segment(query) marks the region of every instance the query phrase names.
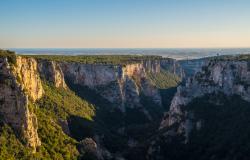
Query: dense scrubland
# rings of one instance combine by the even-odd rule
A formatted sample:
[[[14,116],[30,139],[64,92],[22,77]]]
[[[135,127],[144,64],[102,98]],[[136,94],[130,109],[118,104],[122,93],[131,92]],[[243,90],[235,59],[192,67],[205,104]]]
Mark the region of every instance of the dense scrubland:
[[[168,158],[170,160],[202,160],[213,159],[218,160],[223,159],[227,160],[240,159],[248,159],[250,146],[249,140],[250,128],[248,124],[250,120],[249,116],[250,112],[250,103],[241,99],[239,96],[232,96],[228,97],[223,94],[216,94],[212,95],[206,95],[200,98],[197,98],[185,107],[194,114],[194,120],[201,120],[202,126],[199,130],[193,130],[190,134],[188,143],[184,144],[181,137],[173,139],[167,142],[163,140],[159,143],[162,150],[158,154]],[[217,105],[212,102],[221,102]]]
[[[90,55],[78,55],[74,56],[58,55],[24,55],[27,57],[31,57],[39,59],[50,60],[62,62],[74,62],[88,64],[103,64],[122,65],[126,64],[137,63],[146,60],[160,60],[165,59],[161,56],[151,56],[133,55]]]

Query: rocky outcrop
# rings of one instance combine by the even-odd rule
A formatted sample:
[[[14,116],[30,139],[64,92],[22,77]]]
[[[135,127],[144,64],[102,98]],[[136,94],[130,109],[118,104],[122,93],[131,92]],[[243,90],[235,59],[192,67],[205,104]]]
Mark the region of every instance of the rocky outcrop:
[[[64,73],[63,73],[59,64],[53,61],[43,60],[38,60],[38,69],[41,77],[51,83],[56,87],[67,88],[67,86],[64,79]]]
[[[142,94],[146,96],[151,97],[154,102],[159,105],[161,105],[161,98],[159,94],[158,89],[151,83],[147,77],[147,73],[150,72],[154,74],[159,73],[161,69],[160,64],[157,60],[154,64],[152,61],[148,61],[138,64],[130,64],[125,66],[121,68],[122,76],[118,80],[120,88],[122,103],[124,105],[126,105],[132,107],[136,106],[140,106],[140,95]]]
[[[14,73],[18,83],[20,84],[22,90],[26,92],[27,92],[28,96],[29,96],[29,100],[36,101],[36,100],[41,98],[44,92],[38,71],[38,64],[36,60],[32,58],[24,58],[20,56],[19,55],[16,59],[16,65],[17,66],[13,67],[13,73]]]
[[[197,73],[191,78],[188,79],[185,86],[179,86],[176,94],[172,101],[169,112],[165,114],[164,120],[161,122],[160,129],[164,129],[173,126],[177,126],[177,133],[184,134],[187,141],[189,132],[197,125],[192,123],[193,114],[184,107],[194,99],[209,94],[215,94],[222,93],[228,96],[233,95],[237,95],[246,101],[250,101],[250,72],[249,65],[250,65],[248,61],[222,61],[210,60],[203,66],[201,71]],[[197,124],[200,128],[201,123]]]
[[[110,153],[99,145],[91,138],[87,138],[83,139],[80,143],[79,148],[80,148],[80,152],[83,153],[84,157],[83,155],[82,159],[90,159],[101,160],[105,160],[114,159],[114,157],[112,157],[111,153]]]
[[[20,137],[26,141],[28,146],[32,147],[34,152],[36,151],[36,147],[41,145],[41,143],[37,133],[37,125],[38,127],[36,115],[29,109],[29,99],[36,100],[42,96],[43,90],[39,78],[36,73],[36,63],[34,59],[23,59],[19,57],[17,60],[16,66],[10,66],[6,58],[0,58],[0,113],[4,119],[6,123],[10,124]]]
[[[28,104],[26,104],[26,109],[25,116],[23,124],[23,136],[28,142],[28,146],[32,148],[34,153],[36,152],[36,148],[41,145],[41,141],[40,140],[37,132],[38,126],[37,118],[35,114],[28,108]]]

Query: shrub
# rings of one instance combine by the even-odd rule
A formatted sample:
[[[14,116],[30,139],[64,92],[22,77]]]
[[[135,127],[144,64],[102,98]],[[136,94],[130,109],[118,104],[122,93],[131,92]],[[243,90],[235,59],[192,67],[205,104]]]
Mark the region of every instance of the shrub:
[[[16,56],[15,52],[7,50],[1,50],[0,48],[0,58],[7,58],[9,63],[12,64],[16,65],[14,64],[16,64]]]

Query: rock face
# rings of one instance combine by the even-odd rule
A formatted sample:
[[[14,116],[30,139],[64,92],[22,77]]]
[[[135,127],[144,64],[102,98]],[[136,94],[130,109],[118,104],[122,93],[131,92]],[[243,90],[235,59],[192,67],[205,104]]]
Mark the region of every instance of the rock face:
[[[187,71],[185,67],[184,66],[182,61],[178,61],[173,59],[167,59],[165,60],[161,60],[160,63],[161,68],[165,69],[165,70],[169,71],[169,72],[179,76],[182,80],[183,79],[188,76],[190,75],[186,73],[188,72]]]
[[[67,86],[64,80],[64,74],[61,69],[61,68],[58,63],[57,63],[53,61],[42,60],[38,60],[38,69],[41,77],[45,79],[49,82],[50,82],[56,86],[54,87],[58,87],[67,88]]]
[[[185,77],[189,77],[194,76],[194,74],[201,70],[201,68],[208,60],[208,58],[200,58],[202,59],[198,59],[184,60],[180,60],[178,61],[182,68],[185,72]]]
[[[237,95],[246,101],[250,101],[250,66],[249,62],[245,61],[220,61],[212,60],[214,61],[209,61],[203,66],[201,71],[195,74],[192,78],[188,79],[185,86],[179,86],[176,94],[172,101],[169,112],[165,114],[164,120],[161,122],[160,129],[168,128],[172,126],[178,126],[177,132],[185,135],[187,141],[188,139],[188,135],[191,130],[197,125],[192,123],[192,113],[188,112],[185,108],[186,105],[191,102],[194,98],[201,97],[207,94],[213,94],[222,93],[228,96],[233,95]],[[197,124],[200,128],[201,123]]]
[[[26,141],[28,146],[34,149],[32,150],[35,152],[37,146],[41,146],[41,143],[37,133],[37,119],[35,114],[31,112],[28,106],[30,102],[29,103],[29,99],[36,100],[42,96],[43,92],[40,80],[36,73],[36,63],[34,59],[26,59],[18,58],[16,66],[10,66],[6,58],[1,58],[0,61],[0,113],[3,117],[5,122],[11,125],[18,134]]]
[[[153,99],[157,104],[161,105],[161,98],[158,92],[157,88],[150,83],[147,78],[147,72],[157,73],[160,72],[160,62],[157,61],[153,63],[152,61],[145,62],[134,64],[128,64],[124,66],[120,65],[102,65],[96,64],[96,65],[73,63],[61,63],[60,65],[64,73],[65,77],[74,83],[79,85],[86,86],[97,91],[105,98],[111,102],[117,104],[124,110],[124,107],[128,102],[130,107],[140,106],[140,94],[147,96],[153,97]]]
[[[38,73],[37,65],[38,65],[36,60],[32,58],[24,58],[19,56],[16,60],[16,65],[13,69],[15,76],[22,89],[22,90],[26,91],[28,95],[30,100],[35,101],[41,98],[44,92],[42,86],[42,85],[39,74]]]
[[[106,150],[100,147],[100,145],[99,145],[91,138],[87,138],[83,139],[80,143],[79,147],[80,149],[80,153],[82,149],[83,150],[84,156],[83,155],[82,159],[86,159],[101,160],[105,160],[114,159],[110,153]]]

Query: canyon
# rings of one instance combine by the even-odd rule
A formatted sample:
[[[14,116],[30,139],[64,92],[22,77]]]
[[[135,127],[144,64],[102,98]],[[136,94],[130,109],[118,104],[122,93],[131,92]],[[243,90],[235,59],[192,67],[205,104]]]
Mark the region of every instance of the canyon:
[[[214,108],[219,107],[224,109],[223,115],[232,114],[227,108],[227,103],[235,110],[231,98],[240,102],[236,112],[241,114],[240,106],[247,106],[250,102],[250,69],[248,59],[218,57],[188,61],[177,61],[169,58],[140,56],[136,57],[115,57],[122,60],[126,58],[126,63],[108,63],[98,62],[95,58],[95,63],[84,63],[80,61],[71,61],[67,56],[49,57],[16,55],[3,50],[4,54],[0,58],[0,110],[1,126],[8,126],[14,134],[15,140],[23,152],[14,153],[18,156],[27,155],[28,159],[41,157],[49,159],[126,159],[130,160],[137,159],[174,159],[199,159],[202,155],[197,151],[196,155],[191,155],[189,149],[201,147],[196,144],[197,136],[206,131],[213,116],[208,116],[203,112],[208,108]],[[216,152],[208,152],[209,156],[218,158]],[[240,116],[248,121],[245,114]],[[232,127],[232,136],[236,129]],[[177,148],[183,148],[182,153]],[[232,153],[239,153],[232,149]],[[238,118],[233,122],[238,123]],[[90,57],[78,57],[80,59]],[[236,159],[241,156],[235,155]],[[51,138],[49,134],[54,134]]]
[[[201,69],[192,76],[187,79],[185,84],[179,86],[172,100],[169,111],[165,113],[164,117],[159,127],[160,136],[158,136],[153,140],[149,149],[149,155],[154,155],[150,159],[164,159],[164,157],[172,157],[170,159],[196,159],[204,158],[205,159],[219,159],[221,155],[226,159],[239,159],[239,157],[245,158],[245,152],[238,152],[236,148],[248,142],[242,142],[242,136],[237,137],[236,134],[244,126],[248,124],[241,119],[248,119],[248,108],[243,107],[250,107],[250,78],[249,61],[236,59],[230,60],[217,58],[205,61]],[[176,144],[179,145],[179,149],[183,147],[183,151],[178,155],[173,152],[177,151],[169,149],[171,144],[174,149]],[[206,147],[207,151],[194,151],[203,146],[201,145],[207,145]],[[223,148],[229,149],[232,155],[228,152],[222,153]],[[239,141],[239,144],[233,144],[234,140],[230,138],[235,138]],[[223,141],[225,138],[228,144],[224,146]],[[173,139],[175,139],[175,144],[173,146]],[[210,141],[214,145],[210,146]],[[246,134],[249,134],[246,128]],[[238,114],[242,114],[240,118]],[[238,127],[233,126],[238,124]],[[186,149],[190,147],[191,150]],[[216,139],[214,143],[213,139]],[[196,142],[198,139],[200,142]]]
[[[40,137],[38,131],[39,121],[34,111],[41,102],[46,96],[47,92],[44,86],[50,85],[56,88],[66,90],[72,90],[75,94],[93,104],[97,120],[93,122],[94,129],[99,129],[101,125],[113,127],[110,129],[115,136],[123,141],[127,141],[124,147],[127,148],[135,146],[138,142],[136,137],[130,136],[131,129],[137,126],[146,127],[155,121],[155,116],[159,121],[164,109],[160,89],[156,86],[154,81],[148,77],[148,74],[156,75],[162,73],[164,67],[168,69],[169,75],[174,76],[178,74],[176,77],[170,77],[174,86],[180,82],[178,76],[183,76],[184,72],[178,65],[175,60],[170,59],[150,60],[141,60],[138,62],[118,65],[116,64],[87,64],[75,62],[55,61],[30,57],[14,55],[14,63],[7,57],[0,58],[1,74],[1,114],[3,122],[11,126],[19,139],[22,142],[31,148],[32,153],[36,153],[37,149],[40,148],[43,142]],[[103,144],[107,135],[101,135],[95,131],[88,137],[80,136],[74,132],[72,128],[77,127],[73,118],[78,118],[74,115],[70,115],[66,120],[62,120],[62,118],[58,118],[58,125],[61,126],[64,133],[80,141],[86,138],[92,138],[89,142],[94,143],[105,150],[107,144]],[[105,116],[105,119],[99,118],[99,114],[103,115],[110,114],[110,118],[115,117],[117,122],[114,126],[110,126],[109,121]],[[113,155],[108,151],[103,155],[98,156],[102,158],[108,154]],[[145,105],[143,101],[145,98],[151,105]],[[82,95],[79,88],[88,91]],[[101,99],[102,103],[96,102],[96,99]],[[92,97],[88,100],[88,95],[92,93]],[[121,152],[115,149],[111,152]],[[83,129],[77,132],[85,132]],[[118,119],[117,115],[121,115]]]

